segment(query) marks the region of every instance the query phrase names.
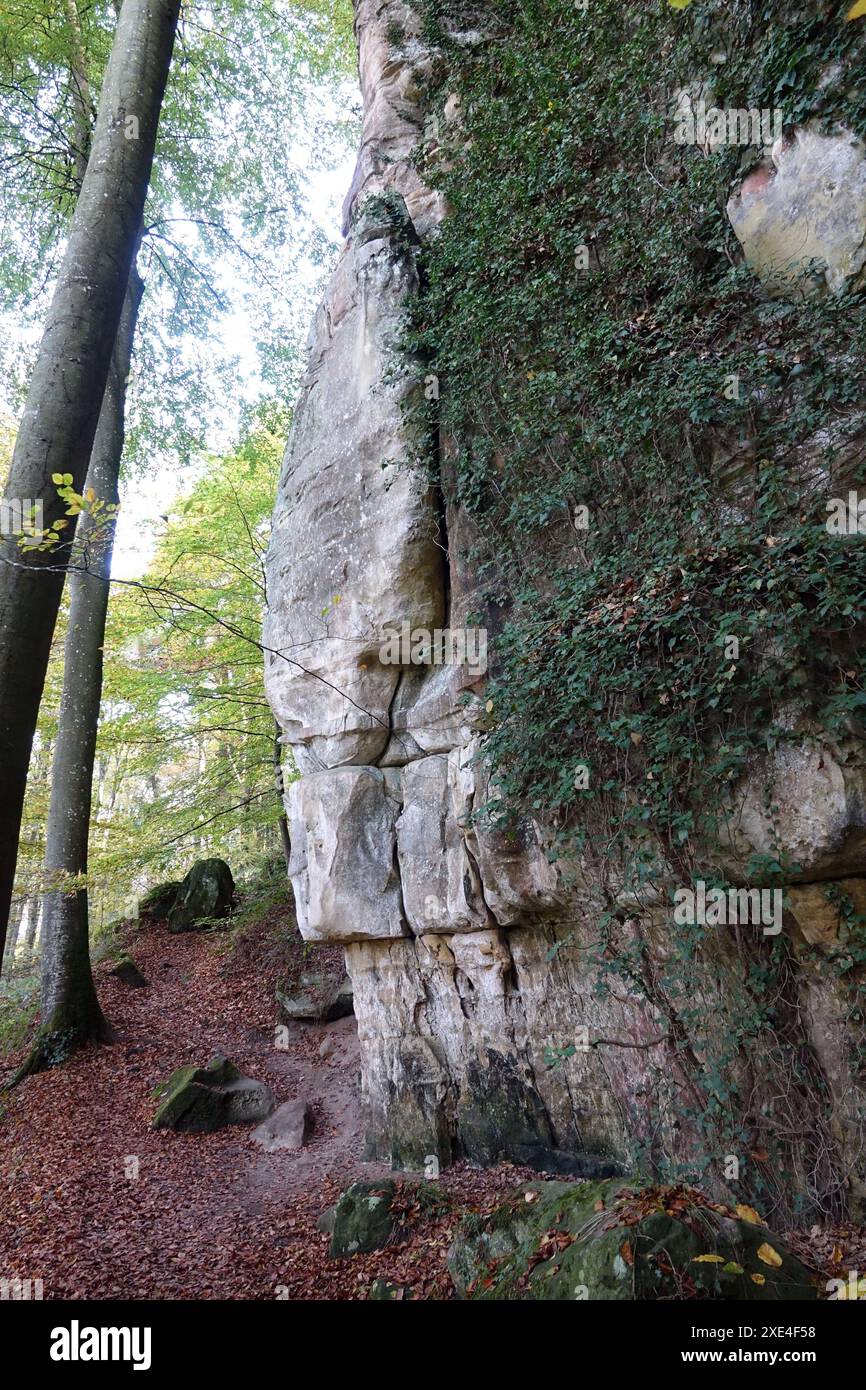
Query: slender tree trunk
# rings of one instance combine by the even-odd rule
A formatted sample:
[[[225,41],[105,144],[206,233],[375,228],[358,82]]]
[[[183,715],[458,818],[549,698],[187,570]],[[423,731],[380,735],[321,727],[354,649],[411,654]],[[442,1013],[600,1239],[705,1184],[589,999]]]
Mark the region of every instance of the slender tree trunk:
[[[18,943],[22,934],[28,903],[27,898],[20,898],[17,900],[13,899],[9,915],[9,928],[5,945],[3,966],[4,972],[10,975],[13,974]]]
[[[35,939],[39,913],[39,896],[28,896],[25,901],[21,927],[19,931],[19,945],[23,942],[23,958],[28,968],[33,958]]]
[[[281,841],[286,867],[288,874],[291,858],[291,844],[288,820],[285,810],[284,803],[285,787],[282,766],[282,750],[281,729],[279,723],[275,721],[275,730],[273,746],[273,759],[276,791],[280,799],[281,811],[279,822]]]
[[[111,1035],[97,1000],[90,964],[88,891],[85,886],[63,891],[71,878],[86,875],[94,766],[103,677],[103,655],[115,521],[102,522],[86,514],[79,528],[79,543],[85,548],[86,568],[76,569],[69,577],[70,602],[64,654],[64,680],[52,771],[45,860],[46,891],[43,908],[41,1027],[31,1054],[20,1075],[57,1065],[88,1041],[108,1041]],[[116,506],[124,442],[126,387],[143,284],[133,267],[86,482],[99,499]]]
[[[29,906],[30,910],[25,940],[28,962],[36,954],[36,941],[42,915],[42,899],[37,896],[29,900]]]
[[[70,73],[75,91],[75,118],[72,136],[72,151],[76,177],[77,189],[79,193],[87,167],[93,130],[91,90],[85,50],[76,0],[65,0],[70,32]]]
[[[158,122],[174,44],[181,0],[124,0],[103,85],[90,156],[16,442],[6,493],[8,501],[42,501],[46,528],[66,510],[51,482],[53,473],[71,474],[76,491],[81,492],[93,445],[140,230],[153,159]],[[4,940],[13,884],[28,765],[63,582],[62,558],[52,551],[23,553],[11,537],[0,543],[0,762],[4,777],[4,795],[0,804],[0,949]]]

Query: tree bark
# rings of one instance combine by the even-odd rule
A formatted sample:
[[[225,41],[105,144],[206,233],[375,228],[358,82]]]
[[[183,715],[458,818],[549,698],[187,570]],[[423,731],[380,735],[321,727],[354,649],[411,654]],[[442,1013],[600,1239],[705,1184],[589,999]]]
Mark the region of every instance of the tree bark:
[[[6,493],[8,500],[43,501],[45,527],[63,515],[65,507],[51,481],[53,473],[71,474],[76,492],[81,492],[91,453],[139,235],[152,166],[158,124],[177,28],[180,0],[124,0],[103,85],[90,156],[16,442]],[[0,763],[4,772],[4,794],[0,808],[0,959],[12,893],[27,770],[63,582],[62,562],[54,552],[22,552],[11,537],[0,541]]]
[[[280,799],[281,811],[279,822],[281,841],[286,867],[288,874],[291,860],[291,843],[289,827],[284,802],[285,787],[282,766],[282,731],[279,723],[275,721],[275,728],[273,748],[273,758],[275,781],[275,788]]]
[[[38,894],[29,899],[29,914],[25,940],[25,969],[31,969],[38,953],[37,942],[37,935],[39,939],[39,950],[41,947],[42,899]]]
[[[69,579],[70,603],[64,653],[64,680],[52,771],[44,873],[49,888],[44,897],[41,978],[41,1026],[25,1071],[32,1072],[61,1062],[88,1041],[108,1041],[111,1033],[98,1003],[90,965],[88,892],[85,886],[63,891],[70,878],[86,875],[94,767],[103,678],[103,652],[115,525],[113,518],[106,523],[85,514],[79,528],[79,543],[85,547],[86,568],[74,570]],[[143,285],[133,267],[86,482],[100,500],[116,505],[119,498],[119,478],[125,435],[126,388]]]
[[[22,932],[28,900],[22,897],[17,900],[13,899],[9,915],[9,928],[5,944],[3,965],[5,974],[13,975],[18,943]]]

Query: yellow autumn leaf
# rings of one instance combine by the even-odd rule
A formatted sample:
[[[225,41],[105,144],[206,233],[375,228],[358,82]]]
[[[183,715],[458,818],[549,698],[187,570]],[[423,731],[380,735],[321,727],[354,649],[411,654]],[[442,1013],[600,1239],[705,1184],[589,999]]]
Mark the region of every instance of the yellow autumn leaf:
[[[757,1250],[757,1257],[764,1263],[775,1268],[781,1267],[782,1263],[782,1258],[774,1248],[767,1243],[763,1243]]]
[[[724,1257],[717,1254],[704,1254],[694,1258],[692,1262],[705,1263],[717,1263],[724,1264],[725,1262]]]
[[[846,14],[846,20],[849,21],[866,16],[866,0],[857,0],[850,8]]]
[[[677,10],[682,10],[688,7],[692,0],[668,0],[671,7]]]
[[[762,1287],[766,1282],[765,1276],[758,1273],[753,1273],[750,1276],[753,1283]]]
[[[494,706],[493,700],[489,699],[486,703],[486,706],[485,706],[487,713],[492,713]]]
[[[737,1204],[735,1210],[738,1217],[750,1224],[764,1225],[764,1223],[755,1209],[745,1204]]]

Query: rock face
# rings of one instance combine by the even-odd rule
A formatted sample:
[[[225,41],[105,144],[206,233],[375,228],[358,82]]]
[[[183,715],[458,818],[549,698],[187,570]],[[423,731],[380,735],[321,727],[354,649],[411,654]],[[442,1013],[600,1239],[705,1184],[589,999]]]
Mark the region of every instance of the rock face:
[[[177,1131],[191,1133],[210,1132],[228,1125],[262,1122],[272,1112],[275,1102],[270,1090],[264,1083],[245,1077],[225,1056],[217,1056],[204,1068],[189,1066],[176,1070],[162,1089],[162,1097],[153,1121],[153,1128],[170,1128]]]
[[[818,1292],[814,1277],[765,1226],[716,1208],[681,1189],[653,1189],[651,1194],[617,1181],[579,1184],[541,1183],[522,1189],[488,1218],[466,1218],[449,1252],[449,1269],[459,1297],[483,1301],[626,1301],[684,1297],[730,1301],[817,1300]]]
[[[195,929],[197,923],[204,919],[222,918],[229,915],[234,901],[235,887],[230,867],[220,858],[196,861],[179,887],[174,905],[168,913],[169,930],[176,933]]]
[[[809,293],[853,288],[861,282],[866,261],[866,163],[863,145],[848,133],[825,135],[806,128],[773,144],[771,160],[747,176],[739,193],[728,203],[728,214],[748,260],[776,292],[783,292],[799,284]]]
[[[743,993],[743,965],[729,933],[707,938],[682,998],[642,992],[588,963],[599,936],[598,880],[616,880],[617,866],[553,862],[550,828],[529,821],[506,836],[470,819],[491,797],[483,764],[484,677],[469,664],[382,659],[387,634],[465,624],[479,597],[465,555],[466,520],[450,498],[438,499],[418,474],[399,467],[412,448],[401,406],[421,387],[394,356],[407,303],[418,282],[414,246],[431,235],[446,211],[420,178],[410,155],[428,121],[421,93],[434,62],[415,9],[396,0],[355,0],[365,115],[361,156],[346,206],[346,244],[312,328],[309,360],[279,486],[268,565],[270,606],[265,629],[267,695],[302,775],[289,791],[293,885],[304,940],[345,944],[361,1044],[369,1155],[422,1170],[427,1159],[516,1160],[547,1170],[594,1176],[623,1172],[636,1156],[681,1165],[722,1192],[768,1190],[788,1209],[795,1193],[827,1193],[836,1212],[866,1196],[861,1093],[850,1064],[857,1031],[828,953],[839,927],[818,886],[866,881],[866,761],[856,746],[818,755],[810,738],[778,747],[731,796],[726,866],[744,884],[750,859],[770,852],[803,866],[783,926],[791,967],[773,1073],[745,1046],[732,1046],[723,1091],[739,1136],[737,1152],[706,1155],[702,1145],[704,1097],[693,1085],[724,994]],[[849,139],[802,132],[773,151],[774,170],[745,184],[728,211],[754,269],[788,266],[795,246],[824,261],[826,288],[852,284],[864,266],[864,163]],[[666,959],[669,913],[653,905],[641,913],[623,892],[609,929],[619,947],[653,963]],[[773,1110],[795,1056],[833,1103],[828,1123],[802,1098],[787,1095],[784,1121]],[[766,1170],[768,1136],[784,1157]],[[480,41],[467,16],[465,45]]]

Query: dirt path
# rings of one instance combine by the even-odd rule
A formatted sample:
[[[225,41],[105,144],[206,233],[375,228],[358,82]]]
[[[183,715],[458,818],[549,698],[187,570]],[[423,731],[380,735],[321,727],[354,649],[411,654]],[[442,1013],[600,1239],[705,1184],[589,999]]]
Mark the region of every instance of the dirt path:
[[[316,1230],[315,1220],[351,1181],[387,1171],[363,1162],[357,1038],[352,1017],[330,1025],[290,1024],[286,1051],[275,1047],[273,988],[284,966],[255,960],[231,966],[219,939],[152,928],[132,932],[128,948],[151,986],[129,990],[102,967],[97,971],[100,1000],[118,1036],[115,1044],[82,1054],[65,1067],[28,1079],[0,1102],[0,1277],[43,1280],[45,1298],[359,1298],[376,1275],[410,1283],[420,1297],[449,1296],[444,1262],[450,1230],[457,1220],[420,1223],[400,1249],[348,1261],[327,1258],[328,1237]],[[263,1153],[244,1130],[236,1128],[205,1136],[151,1130],[155,1087],[180,1065],[204,1063],[221,1050],[249,1075],[268,1081],[278,1102],[301,1097],[312,1105],[316,1123],[311,1143],[299,1153]],[[521,1175],[508,1167],[484,1175],[455,1169],[444,1184],[466,1199],[512,1187]],[[325,1035],[335,1044],[327,1060],[318,1055]]]

